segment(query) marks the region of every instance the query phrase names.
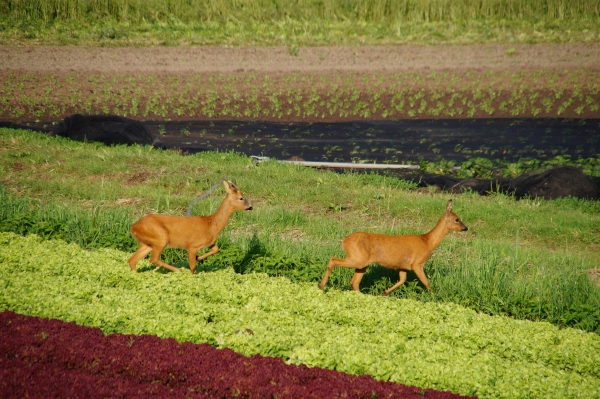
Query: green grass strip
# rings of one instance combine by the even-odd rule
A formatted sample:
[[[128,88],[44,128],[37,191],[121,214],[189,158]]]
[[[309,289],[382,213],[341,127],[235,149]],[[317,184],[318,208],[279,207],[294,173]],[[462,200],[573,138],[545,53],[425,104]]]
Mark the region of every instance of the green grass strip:
[[[249,0],[172,0],[168,2],[161,0],[124,0],[102,1],[58,0],[16,0],[0,7],[0,15],[10,13],[22,18],[49,20],[90,20],[106,17],[136,22],[149,21],[224,21],[249,19],[256,21],[270,22],[276,19],[290,19],[309,20],[319,18],[330,20],[372,21],[385,22],[410,21],[452,21],[478,18],[499,19],[514,19],[547,17],[561,20],[570,18],[600,16],[597,0],[572,0],[568,2],[561,0],[505,0],[501,2],[486,0],[356,0],[352,1],[334,0],[323,1]]]
[[[209,1],[197,0],[124,0],[102,1],[60,0],[20,0],[0,3],[0,43],[28,43],[96,45],[225,45],[287,45],[291,55],[298,55],[298,46],[309,45],[428,43],[487,43],[595,42],[599,40],[599,9],[597,0],[508,0],[503,1],[477,0],[358,0],[298,1],[276,0],[254,0],[250,1],[228,0]]]
[[[319,291],[314,284],[295,284],[284,278],[271,278],[259,273],[238,275],[229,268],[194,275],[157,272],[146,262],[138,274],[129,271],[126,262],[129,254],[111,249],[87,251],[76,245],[57,240],[45,241],[34,235],[25,237],[10,233],[0,233],[0,310],[10,310],[27,315],[56,318],[102,329],[106,333],[150,334],[198,343],[207,342],[220,347],[227,347],[246,355],[257,354],[281,357],[291,363],[330,368],[355,374],[370,374],[376,378],[486,398],[555,397],[598,397],[600,384],[600,336],[573,329],[561,329],[544,322],[517,321],[509,318],[483,315],[454,304],[424,303],[414,300],[385,298],[344,291]]]

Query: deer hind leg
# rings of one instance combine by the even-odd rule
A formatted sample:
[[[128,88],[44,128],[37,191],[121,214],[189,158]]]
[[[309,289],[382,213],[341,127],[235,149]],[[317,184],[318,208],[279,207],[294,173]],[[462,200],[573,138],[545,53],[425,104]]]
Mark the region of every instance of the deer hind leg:
[[[401,285],[404,284],[407,278],[407,271],[403,270],[399,270],[399,281],[391,287],[384,291],[383,296],[386,296],[397,288]]]
[[[152,251],[152,247],[146,244],[140,242],[138,250],[129,258],[128,262],[132,271],[137,271],[136,267],[137,263]]]
[[[335,257],[331,257],[321,283],[319,285],[319,289],[324,289],[325,286],[331,272],[334,267],[339,266],[350,268],[359,269],[366,269],[366,265],[363,263],[354,261],[353,259],[349,257],[344,259]],[[359,279],[355,272],[355,275],[352,279],[354,281],[357,277],[359,283],[361,278],[363,278],[361,274]]]
[[[363,277],[367,267],[362,267],[364,268],[358,269],[356,270],[351,280],[350,284],[352,287],[354,291],[360,291],[359,286],[360,282]]]
[[[160,256],[166,245],[156,245],[156,246],[152,248],[152,254],[150,260],[150,262],[156,265],[157,266],[165,268],[174,272],[181,272],[181,269],[178,268],[170,265],[160,260]]]

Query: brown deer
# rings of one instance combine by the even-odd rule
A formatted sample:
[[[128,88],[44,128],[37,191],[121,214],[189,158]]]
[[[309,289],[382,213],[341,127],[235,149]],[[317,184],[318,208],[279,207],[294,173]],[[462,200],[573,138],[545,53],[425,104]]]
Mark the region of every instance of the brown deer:
[[[149,253],[152,252],[150,262],[156,265],[175,272],[182,272],[179,268],[172,266],[160,260],[160,256],[165,247],[182,248],[187,249],[190,271],[194,274],[197,260],[199,261],[217,253],[219,248],[215,244],[219,234],[225,227],[235,210],[252,210],[252,206],[237,187],[235,181],[229,182],[223,179],[223,185],[227,194],[220,207],[212,216],[178,216],[149,214],[144,216],[131,227],[131,232],[139,244],[139,248],[128,260],[131,270],[136,271],[136,264]],[[210,251],[196,258],[197,251],[210,247]]]
[[[398,236],[360,232],[352,233],[343,240],[342,246],[347,255],[346,259],[331,257],[323,278],[319,286],[320,290],[324,288],[331,272],[334,267],[339,266],[356,269],[350,283],[354,291],[359,291],[359,284],[368,266],[373,263],[392,269],[399,269],[399,281],[382,294],[386,296],[406,281],[407,271],[412,270],[427,289],[430,290],[430,285],[424,272],[423,268],[433,251],[441,242],[450,230],[463,232],[469,230],[452,210],[452,200],[449,200],[444,214],[435,227],[428,233],[420,235],[406,235]]]

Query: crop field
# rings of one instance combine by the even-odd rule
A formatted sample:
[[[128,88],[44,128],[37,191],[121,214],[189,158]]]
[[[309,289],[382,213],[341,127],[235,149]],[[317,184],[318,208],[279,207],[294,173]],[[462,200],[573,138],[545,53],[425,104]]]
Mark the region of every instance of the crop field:
[[[562,165],[576,166],[592,179],[600,179],[600,3],[596,0],[447,1],[443,0],[370,1],[199,0],[17,1],[0,3],[0,363],[0,391],[16,397],[57,395],[75,397],[261,397],[600,398],[600,202],[582,198],[517,198],[504,192],[451,194],[420,186],[398,174],[313,169],[276,160],[292,159],[418,165],[421,172],[468,178],[517,177],[526,172]],[[254,209],[233,214],[216,241],[220,252],[199,262],[191,275],[185,249],[166,248],[161,260],[182,269],[182,273],[168,272],[143,259],[133,273],[127,261],[138,247],[129,227],[147,213],[184,215],[192,200],[223,178],[235,181]],[[427,233],[439,222],[449,198],[468,232],[448,234],[424,266],[432,290],[427,290],[412,271],[405,283],[386,297],[381,294],[399,280],[397,271],[370,264],[356,293],[350,287],[353,270],[335,267],[323,291],[318,288],[330,257],[344,257],[340,240],[356,231],[397,235]],[[47,135],[59,121],[75,113],[126,117],[142,122],[168,149],[162,150],[140,145],[114,146]],[[193,215],[213,215],[224,199],[224,189],[220,187],[192,207]],[[274,158],[257,163],[249,154]]]
[[[561,397],[568,395],[583,397],[597,396],[600,358],[600,337],[573,329],[560,329],[547,323],[520,322],[506,317],[491,317],[451,304],[422,303],[412,300],[396,300],[336,290],[323,293],[314,284],[298,283],[257,273],[239,275],[229,268],[197,275],[148,273],[133,274],[124,266],[128,253],[106,249],[89,253],[75,245],[53,240],[45,241],[36,236],[22,237],[12,233],[1,233],[2,279],[6,288],[0,297],[2,306],[20,313],[61,319],[102,328],[105,333],[148,334],[175,338],[180,341],[207,342],[218,347],[229,347],[244,355],[258,354],[280,357],[289,363],[323,367],[358,375],[369,374],[379,379],[485,397]],[[365,313],[365,308],[378,310]]]
[[[583,117],[598,116],[600,107],[600,72],[583,69],[574,71],[540,70],[498,71],[434,72],[317,74],[290,74],[276,75],[251,73],[178,75],[88,74],[76,73],[72,74],[4,72],[0,89],[0,118],[36,121],[62,118],[75,112],[112,114],[147,120],[181,119],[243,119],[285,121],[334,121],[427,118],[520,117]]]
[[[25,380],[31,383],[26,392],[30,396],[79,396],[94,397],[101,396],[146,397],[150,396],[199,398],[232,397],[238,396],[257,398],[271,397],[294,398],[318,395],[322,397],[375,397],[434,398],[447,399],[464,397],[459,395],[376,380],[368,375],[359,376],[315,367],[288,365],[277,357],[255,356],[250,359],[228,349],[218,349],[208,344],[179,343],[174,339],[162,339],[153,335],[115,334],[105,335],[101,330],[56,320],[19,315],[12,312],[2,312],[0,316],[0,333],[3,337],[0,353],[4,355],[0,378],[4,396],[18,396],[22,393],[20,381]],[[150,369],[145,365],[149,362],[154,366]]]

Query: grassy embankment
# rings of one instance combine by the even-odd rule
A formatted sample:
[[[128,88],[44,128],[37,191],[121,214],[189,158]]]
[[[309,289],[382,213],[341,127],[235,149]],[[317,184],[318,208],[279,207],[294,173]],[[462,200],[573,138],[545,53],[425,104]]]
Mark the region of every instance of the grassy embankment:
[[[105,147],[101,145],[78,143],[24,131],[1,129],[0,134],[0,173],[4,187],[0,194],[0,230],[38,234],[46,238],[61,238],[90,249],[110,247],[130,252],[136,247],[128,231],[130,224],[147,211],[182,214],[192,199],[222,177],[237,179],[238,185],[254,205],[255,211],[235,214],[219,240],[221,252],[199,265],[199,271],[230,267],[241,273],[264,272],[272,276],[285,276],[293,281],[318,283],[329,257],[342,255],[339,239],[356,230],[396,234],[425,233],[437,222],[450,195],[425,193],[412,189],[409,183],[378,175],[338,174],[271,162],[255,165],[246,157],[228,153],[207,153],[184,157],[172,151],[161,152],[142,147]],[[600,325],[600,290],[587,275],[598,265],[599,211],[598,202],[569,199],[551,201],[535,200],[516,200],[501,193],[486,197],[463,194],[454,196],[456,212],[470,228],[468,234],[449,234],[425,267],[434,291],[425,293],[412,274],[407,285],[395,291],[394,296],[429,301],[454,302],[485,313],[509,315],[519,319],[541,320],[597,332]],[[362,292],[377,295],[397,279],[397,273],[376,266],[370,268],[363,280]],[[337,268],[332,274],[327,289],[349,289],[350,271]],[[222,198],[222,190],[195,206],[194,214],[214,213]],[[185,250],[165,250],[165,260],[187,268]]]
[[[495,43],[586,42],[600,40],[598,1],[593,0],[564,1],[560,0],[459,1],[429,0],[378,1],[364,0],[351,2],[334,0],[299,2],[265,0],[255,1],[236,1],[232,0],[206,1],[115,0],[111,1],[43,0],[28,1],[20,0],[0,3],[0,43],[84,44],[89,45],[174,45],[184,44],[207,45],[286,45],[291,54],[297,54],[300,46],[309,45],[424,43]]]

